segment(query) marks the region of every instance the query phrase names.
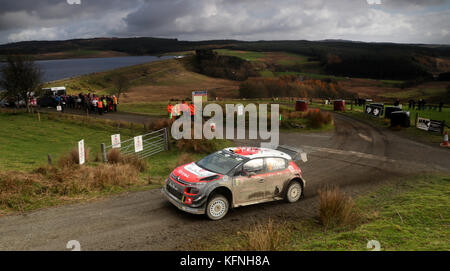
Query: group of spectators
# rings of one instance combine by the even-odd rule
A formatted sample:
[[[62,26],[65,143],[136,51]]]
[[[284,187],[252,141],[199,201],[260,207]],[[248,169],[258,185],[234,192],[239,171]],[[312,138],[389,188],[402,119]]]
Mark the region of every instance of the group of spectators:
[[[54,99],[59,110],[63,111],[67,108],[74,109],[78,109],[91,112],[89,113],[97,113],[101,115],[108,112],[117,112],[118,99],[115,95],[109,96],[104,95],[100,96],[90,93],[86,94],[80,93],[77,95],[54,95],[53,99]]]
[[[188,112],[190,114],[191,118],[194,118],[195,114],[195,107],[193,103],[192,102],[188,104],[186,101],[182,100],[181,102],[177,101],[174,106],[171,102],[170,102],[167,107],[167,111],[170,119],[176,119],[180,117],[184,112]]]
[[[427,106],[426,105],[426,101],[423,99],[419,99],[417,102],[417,110],[426,110]],[[434,105],[430,105],[428,106],[429,110],[434,109],[436,109],[435,110],[439,108],[439,112],[442,112],[442,109],[444,105],[445,104],[441,101],[438,106]],[[410,101],[409,99],[409,108],[411,109],[415,109],[416,107],[416,101],[411,99]]]

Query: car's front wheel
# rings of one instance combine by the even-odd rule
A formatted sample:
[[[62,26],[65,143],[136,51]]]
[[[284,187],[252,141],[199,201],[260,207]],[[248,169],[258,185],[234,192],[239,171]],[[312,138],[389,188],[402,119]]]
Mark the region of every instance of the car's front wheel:
[[[292,203],[296,202],[302,197],[303,193],[303,189],[301,184],[297,181],[292,181],[287,188],[286,192],[285,199],[287,202]]]
[[[211,197],[211,198],[208,202],[206,208],[206,213],[209,219],[214,220],[219,220],[223,218],[227,213],[229,208],[229,203],[226,197],[225,197],[221,195],[215,195]]]

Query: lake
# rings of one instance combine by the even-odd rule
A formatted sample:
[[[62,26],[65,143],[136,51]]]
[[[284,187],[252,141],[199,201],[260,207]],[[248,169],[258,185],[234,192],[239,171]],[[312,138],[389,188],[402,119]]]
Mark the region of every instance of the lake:
[[[157,61],[174,58],[174,56],[164,56],[160,57],[154,56],[126,56],[122,57],[98,58],[69,59],[49,60],[34,61],[40,68],[43,73],[43,81],[46,82],[83,75],[92,73],[105,71],[128,66]]]

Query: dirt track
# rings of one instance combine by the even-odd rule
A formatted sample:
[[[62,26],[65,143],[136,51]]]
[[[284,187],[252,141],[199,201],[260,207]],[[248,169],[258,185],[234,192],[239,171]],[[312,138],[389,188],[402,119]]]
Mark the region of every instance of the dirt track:
[[[281,144],[285,144],[302,147],[309,153],[309,161],[301,166],[307,181],[305,199],[295,204],[289,204],[278,202],[240,208],[231,211],[224,220],[216,222],[209,221],[202,216],[196,216],[184,213],[169,204],[162,196],[159,190],[132,193],[118,196],[92,203],[78,204],[33,212],[23,216],[19,215],[0,218],[0,250],[65,250],[68,240],[79,240],[83,250],[173,250],[181,247],[187,248],[190,241],[208,237],[215,233],[224,233],[236,231],[255,221],[268,218],[298,218],[316,215],[316,190],[324,185],[338,185],[351,194],[361,194],[382,182],[392,181],[397,177],[431,171],[450,172],[449,150],[432,147],[401,138],[389,131],[379,129],[341,115],[336,115],[336,132],[316,134],[286,133],[281,135]]]

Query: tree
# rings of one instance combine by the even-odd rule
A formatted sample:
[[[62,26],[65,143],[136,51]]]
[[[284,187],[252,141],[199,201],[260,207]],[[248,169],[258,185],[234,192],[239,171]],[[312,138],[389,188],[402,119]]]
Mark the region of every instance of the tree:
[[[113,80],[114,90],[112,90],[112,93],[115,93],[117,96],[117,100],[119,100],[121,94],[125,93],[129,90],[130,84],[130,80],[125,76],[121,74],[117,74],[114,78]]]
[[[22,56],[8,56],[6,65],[1,68],[1,72],[0,87],[6,90],[5,95],[10,100],[15,102],[16,104],[22,100],[24,100],[28,111],[30,111],[29,104],[29,97],[32,92],[37,92],[42,83],[42,74],[38,66],[33,61]]]

